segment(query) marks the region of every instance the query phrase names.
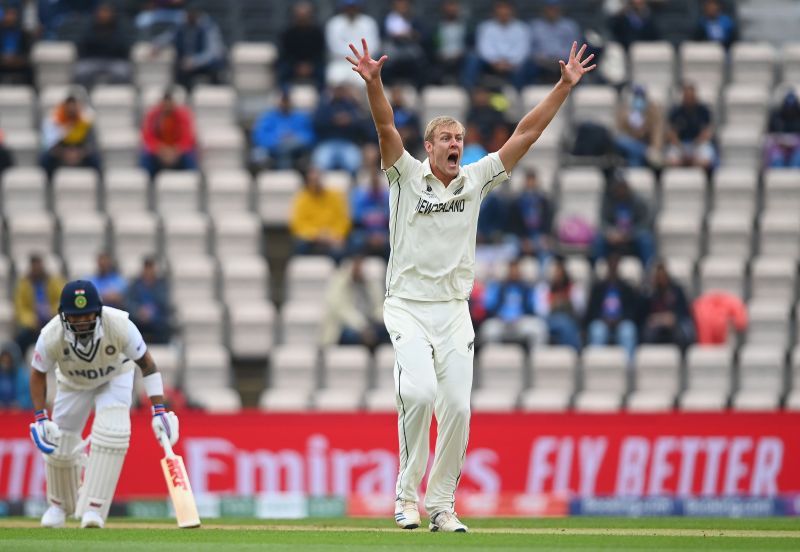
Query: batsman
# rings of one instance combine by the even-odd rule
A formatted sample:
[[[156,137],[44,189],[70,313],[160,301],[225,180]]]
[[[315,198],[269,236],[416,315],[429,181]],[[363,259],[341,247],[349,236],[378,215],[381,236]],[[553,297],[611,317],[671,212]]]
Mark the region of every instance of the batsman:
[[[61,293],[58,314],[45,325],[36,343],[30,379],[30,387],[36,420],[30,424],[30,437],[42,452],[45,463],[48,507],[41,520],[43,527],[63,527],[69,514],[81,519],[81,528],[103,528],[129,445],[131,429],[130,418],[135,365],[140,367],[146,392],[152,404],[153,417],[152,426],[158,440],[163,433],[173,445],[178,439],[178,420],[174,413],[165,411],[162,379],[137,327],[131,321],[127,312],[103,305],[97,290],[91,282],[79,280],[67,283]],[[82,433],[93,406],[95,414],[92,426],[90,451],[82,484],[81,479]],[[46,410],[47,373],[54,369],[57,381],[52,421]]]

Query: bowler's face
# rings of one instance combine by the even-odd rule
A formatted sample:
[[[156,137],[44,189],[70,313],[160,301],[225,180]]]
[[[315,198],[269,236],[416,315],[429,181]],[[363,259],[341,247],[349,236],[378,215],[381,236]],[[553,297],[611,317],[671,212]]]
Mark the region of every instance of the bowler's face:
[[[439,173],[447,179],[447,183],[458,175],[460,161],[463,151],[464,133],[461,127],[457,125],[441,126],[435,130],[432,142],[425,142],[425,148],[428,153],[431,165],[433,171]]]

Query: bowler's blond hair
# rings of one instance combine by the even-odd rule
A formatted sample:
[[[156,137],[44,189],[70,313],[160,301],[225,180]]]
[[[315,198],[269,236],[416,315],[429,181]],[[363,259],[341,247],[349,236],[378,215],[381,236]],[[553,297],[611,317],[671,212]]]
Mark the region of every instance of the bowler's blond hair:
[[[462,135],[465,134],[465,128],[462,123],[450,116],[439,116],[431,120],[426,126],[424,134],[424,141],[429,142],[433,141],[434,134],[439,127],[448,126],[458,126]]]

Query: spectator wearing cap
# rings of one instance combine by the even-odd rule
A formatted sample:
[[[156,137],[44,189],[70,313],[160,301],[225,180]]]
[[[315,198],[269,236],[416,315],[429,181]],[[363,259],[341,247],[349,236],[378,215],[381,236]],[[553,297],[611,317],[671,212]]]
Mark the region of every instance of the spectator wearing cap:
[[[142,139],[144,150],[141,160],[143,166],[153,178],[156,173],[163,169],[178,170],[193,170],[197,168],[195,148],[196,146],[193,117],[189,109],[176,103],[172,93],[168,90],[157,105],[153,106],[145,115],[142,130]]]
[[[635,42],[660,40],[660,33],[646,0],[628,0],[624,8],[611,17],[609,24],[613,38],[627,50]]]
[[[783,167],[800,168],[800,103],[794,90],[790,90],[785,94],[780,106],[771,113],[769,122],[768,133],[765,144],[765,164],[770,167]]]
[[[359,0],[338,0],[337,5],[338,13],[329,19],[325,26],[325,37],[329,60],[327,70],[327,83],[335,84],[346,82],[362,84],[361,78],[351,70],[351,65],[344,58],[353,55],[349,48],[349,44],[360,45],[363,38],[373,52],[382,52],[378,22],[369,15],[363,13],[363,2]]]
[[[514,6],[507,0],[494,0],[493,5],[493,13],[492,18],[479,24],[476,31],[476,54],[467,60],[465,68],[465,86],[470,89],[477,85],[482,75],[487,74],[520,88],[524,85],[525,69],[524,63],[529,51],[530,43],[530,29],[516,17]]]
[[[714,131],[711,111],[708,106],[698,100],[695,85],[686,82],[682,89],[682,99],[680,104],[672,108],[668,116],[666,163],[671,166],[699,166],[709,171],[713,168],[716,158],[716,151],[713,143]]]
[[[575,21],[563,15],[560,0],[546,0],[540,17],[533,20],[530,26],[530,59],[527,65],[528,73],[526,78],[527,82],[556,82],[560,76],[560,69],[559,60],[565,56],[565,52],[569,52],[574,42],[581,41],[581,30]]]
[[[628,166],[635,167],[642,167],[648,164],[658,168],[661,164],[661,153],[663,146],[664,124],[663,114],[659,106],[648,97],[646,89],[640,85],[636,85],[628,96],[618,108],[616,114],[616,129],[615,140],[617,148],[625,158]]]
[[[722,6],[719,0],[705,0],[703,7],[703,13],[696,26],[693,36],[693,40],[700,41],[710,41],[719,43],[727,49],[738,39],[738,29],[735,21],[731,16],[723,12]]]
[[[301,1],[292,6],[291,22],[287,28],[281,33],[279,41],[280,49],[280,57],[278,63],[278,76],[281,86],[285,88],[291,84],[298,82],[311,82],[320,90],[324,89],[325,79],[325,40],[324,31],[317,21],[314,6],[311,2]]]
[[[595,260],[608,257],[612,253],[621,255],[636,254],[643,266],[647,267],[653,256],[655,247],[650,226],[650,214],[646,203],[630,188],[622,170],[613,174],[604,194],[601,210],[601,231],[596,235],[591,258]]]

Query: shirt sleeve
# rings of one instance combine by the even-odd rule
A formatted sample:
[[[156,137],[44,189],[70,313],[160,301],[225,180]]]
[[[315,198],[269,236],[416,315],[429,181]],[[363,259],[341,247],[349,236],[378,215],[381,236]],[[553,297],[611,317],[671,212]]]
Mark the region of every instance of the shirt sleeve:
[[[389,182],[389,186],[391,187],[399,183],[400,179],[408,175],[415,165],[421,163],[413,157],[406,149],[403,153],[397,161],[390,167],[384,170]]]
[[[122,352],[129,358],[135,361],[141,359],[147,351],[146,345],[140,332],[136,326],[131,320],[127,320],[128,331],[127,332],[127,341]]]
[[[487,196],[489,192],[508,179],[508,175],[497,152],[492,152],[475,163],[468,166],[473,173],[472,176],[480,187],[479,193],[481,202]]]
[[[31,365],[36,371],[43,373],[47,373],[55,368],[55,360],[49,357],[42,336],[40,335],[36,343],[33,357]]]

